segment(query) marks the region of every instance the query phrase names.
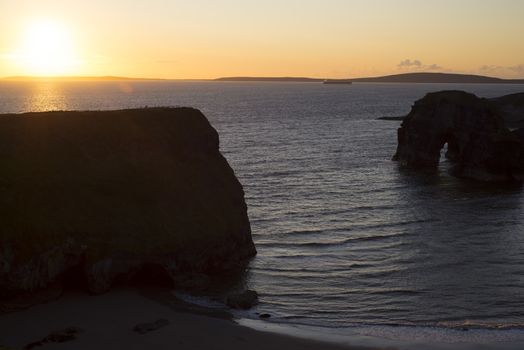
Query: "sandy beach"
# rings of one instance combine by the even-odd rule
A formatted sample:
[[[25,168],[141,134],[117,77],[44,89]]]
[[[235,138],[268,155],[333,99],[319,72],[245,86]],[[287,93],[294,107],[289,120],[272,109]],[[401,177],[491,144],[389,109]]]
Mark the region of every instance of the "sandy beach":
[[[130,350],[155,349],[282,349],[366,349],[361,347],[350,347],[345,345],[331,344],[260,331],[239,325],[225,314],[212,316],[196,312],[191,313],[176,305],[170,305],[165,296],[158,292],[147,292],[127,288],[117,290],[101,296],[91,296],[78,292],[67,293],[59,300],[11,313],[0,315],[0,349],[22,349],[29,344],[33,344],[32,348],[89,350],[94,349],[126,349]],[[38,343],[54,332],[69,329],[75,329],[76,338],[62,343],[50,341]],[[134,329],[138,326],[150,324],[159,320],[168,323],[158,329],[141,334]]]

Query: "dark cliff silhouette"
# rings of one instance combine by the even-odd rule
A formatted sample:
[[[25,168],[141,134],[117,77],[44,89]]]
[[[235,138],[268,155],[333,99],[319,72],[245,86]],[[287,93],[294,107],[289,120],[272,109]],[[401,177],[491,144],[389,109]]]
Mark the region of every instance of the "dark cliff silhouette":
[[[115,280],[131,279],[142,273],[151,278],[168,276],[178,286],[194,283],[194,275],[201,281],[206,277],[242,268],[255,253],[243,190],[233,171],[219,151],[219,136],[203,114],[192,108],[152,108],[101,112],[50,112],[0,116],[0,153],[1,161],[0,204],[0,297],[39,290],[57,282],[64,282],[73,273],[83,280],[90,292],[99,293],[107,291]]]
[[[415,103],[410,113],[404,120],[398,132],[398,147],[393,159],[408,167],[436,170],[439,163],[441,149],[448,143],[447,158],[453,162],[452,174],[461,177],[493,182],[508,181],[524,181],[524,140],[522,136],[522,129],[512,132],[506,127],[504,119],[499,111],[490,101],[462,91],[444,91],[429,94]]]

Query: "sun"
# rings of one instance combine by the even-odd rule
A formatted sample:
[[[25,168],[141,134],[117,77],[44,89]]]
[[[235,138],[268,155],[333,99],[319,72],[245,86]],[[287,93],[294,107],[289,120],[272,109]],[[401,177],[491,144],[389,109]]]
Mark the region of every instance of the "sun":
[[[71,34],[64,25],[58,22],[46,20],[36,21],[28,25],[21,42],[21,46],[17,55],[19,63],[28,74],[42,76],[48,76],[69,74],[73,73],[79,62],[75,55],[74,44]]]

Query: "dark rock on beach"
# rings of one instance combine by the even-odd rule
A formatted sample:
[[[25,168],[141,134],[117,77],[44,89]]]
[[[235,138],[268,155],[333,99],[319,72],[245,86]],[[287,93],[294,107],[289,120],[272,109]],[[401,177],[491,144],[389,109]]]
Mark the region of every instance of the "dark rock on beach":
[[[226,297],[226,305],[234,309],[241,309],[246,310],[251,308],[258,304],[258,292],[250,290],[245,291],[240,293],[232,293]]]
[[[93,293],[104,293],[117,281],[176,281],[178,287],[193,276],[215,276],[243,268],[256,251],[252,239],[243,189],[225,158],[219,153],[219,136],[202,113],[192,108],[147,108],[143,109],[97,112],[54,112],[0,115],[0,122],[0,245],[0,298],[7,298],[44,289],[54,283],[78,283]]]
[[[76,339],[78,335],[83,332],[80,328],[71,327],[63,330],[53,332],[44,338],[38,341],[27,344],[24,348],[24,350],[29,350],[46,345],[53,343],[62,343],[72,341]]]
[[[0,299],[0,314],[4,314],[18,311],[29,308],[34,305],[48,302],[59,299],[63,293],[63,286],[59,283],[52,283],[51,285],[47,286],[47,288],[30,292],[26,292],[20,293],[5,300]]]
[[[415,168],[436,169],[439,163],[441,150],[447,142],[448,148],[446,157],[455,163],[451,174],[461,177],[485,181],[522,181],[524,177],[524,145],[520,131],[512,132],[506,127],[504,119],[499,109],[493,106],[491,102],[471,94],[459,91],[445,91],[434,93],[430,93],[416,103],[398,131],[398,146],[397,151],[393,159],[399,161],[402,165]]]
[[[160,319],[154,322],[146,323],[139,324],[133,328],[133,331],[140,334],[146,334],[150,332],[155,331],[161,328],[168,326],[170,323],[170,321],[166,319]]]

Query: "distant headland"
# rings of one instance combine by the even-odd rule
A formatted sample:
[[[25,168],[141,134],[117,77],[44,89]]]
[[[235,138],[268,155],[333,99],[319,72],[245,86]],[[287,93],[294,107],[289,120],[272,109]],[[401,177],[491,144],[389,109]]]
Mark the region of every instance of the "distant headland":
[[[425,73],[408,73],[392,75],[373,77],[338,79],[299,77],[260,77],[248,76],[222,77],[214,79],[174,79],[152,78],[142,78],[115,76],[13,76],[0,78],[0,80],[7,81],[198,81],[233,82],[276,82],[315,83],[349,85],[353,83],[436,83],[459,84],[524,84],[524,79],[507,79],[478,75],[446,73]]]
[[[326,79],[315,78],[297,77],[223,77],[221,78],[213,79],[216,81],[221,81],[250,82],[322,82]]]
[[[240,81],[244,82],[249,81],[258,82],[262,81],[273,82],[324,82],[334,84],[341,82],[364,83],[448,83],[471,84],[524,84],[524,79],[505,79],[493,77],[477,75],[458,74],[446,73],[407,73],[384,76],[349,79],[332,79],[284,77],[227,77],[215,79],[215,81]]]

